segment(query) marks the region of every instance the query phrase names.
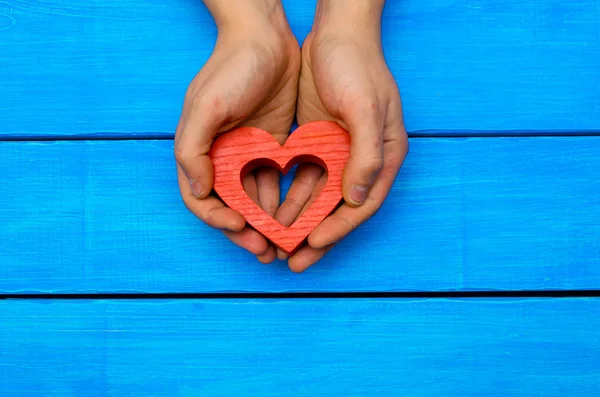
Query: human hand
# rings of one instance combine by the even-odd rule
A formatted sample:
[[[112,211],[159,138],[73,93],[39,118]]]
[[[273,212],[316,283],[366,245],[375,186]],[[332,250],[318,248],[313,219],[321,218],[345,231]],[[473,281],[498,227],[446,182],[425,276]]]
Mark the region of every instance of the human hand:
[[[291,270],[301,272],[322,258],[331,247],[377,212],[387,196],[408,151],[408,140],[403,121],[400,95],[395,81],[385,62],[380,38],[380,22],[384,0],[319,0],[313,29],[303,44],[297,115],[298,125],[317,120],[333,120],[349,131],[351,138],[351,154],[344,171],[343,182],[343,195],[345,203],[312,231],[308,238],[308,243],[289,258],[288,264]],[[298,168],[297,173],[285,199],[276,213],[275,218],[287,227],[308,208],[324,184],[326,176],[321,168],[314,165],[303,165]],[[283,259],[287,258],[282,251],[278,251],[278,258]]]
[[[280,0],[204,0],[218,27],[218,39],[212,55],[191,83],[186,94],[182,112],[175,136],[175,153],[180,191],[186,207],[199,218],[210,226],[222,230],[231,241],[256,255],[261,262],[268,263],[275,259],[276,251],[261,234],[247,226],[242,215],[225,206],[218,198],[211,195],[213,180],[213,166],[207,154],[214,139],[218,134],[239,126],[254,126],[270,132],[282,145],[287,137],[294,117],[297,95],[298,76],[300,69],[300,49],[288,25]],[[279,171],[263,167],[251,173],[243,180],[243,184],[250,197],[272,217],[279,206]]]

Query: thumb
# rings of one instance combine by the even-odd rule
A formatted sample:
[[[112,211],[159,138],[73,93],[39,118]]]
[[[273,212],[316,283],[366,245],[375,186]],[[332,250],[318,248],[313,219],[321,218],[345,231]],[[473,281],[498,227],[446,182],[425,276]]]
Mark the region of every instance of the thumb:
[[[372,117],[353,120],[354,122],[347,122],[351,138],[351,145],[350,156],[345,166],[343,178],[343,186],[344,198],[347,204],[351,206],[359,206],[364,203],[370,190],[383,166],[383,126],[374,113]]]
[[[213,138],[216,133],[216,126],[207,119],[203,119],[202,115],[196,111],[192,111],[193,114],[181,122],[178,128],[174,151],[176,160],[189,182],[192,194],[199,199],[205,198],[211,193],[213,182],[213,166],[208,154]]]

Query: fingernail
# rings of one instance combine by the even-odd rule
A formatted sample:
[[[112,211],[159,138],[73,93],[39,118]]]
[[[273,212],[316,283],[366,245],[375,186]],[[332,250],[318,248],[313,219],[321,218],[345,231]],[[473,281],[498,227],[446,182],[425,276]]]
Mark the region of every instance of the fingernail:
[[[197,198],[201,197],[203,193],[203,189],[201,184],[197,181],[195,179],[191,179],[189,180],[192,192],[193,195]]]
[[[350,192],[349,199],[350,202],[355,205],[359,205],[363,204],[366,199],[368,188],[367,186],[352,185]]]

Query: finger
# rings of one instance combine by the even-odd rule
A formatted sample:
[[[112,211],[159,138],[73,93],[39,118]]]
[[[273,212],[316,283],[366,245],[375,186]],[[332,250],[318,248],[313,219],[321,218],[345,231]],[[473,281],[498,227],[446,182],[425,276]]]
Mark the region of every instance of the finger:
[[[274,254],[269,255],[269,248],[274,252],[274,248],[270,246],[264,236],[257,231],[249,227],[245,227],[240,231],[236,232],[224,231],[224,234],[236,245],[247,250],[258,257],[263,263],[270,263],[268,261],[270,256],[274,256]],[[258,203],[258,193],[256,181],[253,174],[249,173],[242,179],[242,184],[249,197],[254,201]]]
[[[253,237],[254,244],[257,244],[259,238],[261,240],[259,247],[261,248],[260,253],[256,254],[259,261],[264,264],[271,263],[274,259],[275,255],[275,249],[267,240],[263,235],[256,231],[257,235]],[[256,204],[260,205],[260,199],[259,197],[260,193],[258,183],[258,176],[253,173],[249,173],[243,178],[242,182],[244,189],[248,195]],[[254,253],[255,252],[242,245],[242,247]]]
[[[279,203],[279,173],[277,170],[265,167],[256,170],[252,173],[247,174],[242,182],[250,198],[254,201],[271,216],[273,216]],[[260,235],[264,240],[267,246],[266,250],[262,253],[257,255],[257,259],[264,264],[272,263],[276,257],[276,250],[274,246],[270,244],[262,235]]]
[[[365,101],[370,105],[364,107],[359,111],[354,111],[342,115],[351,135],[351,143],[350,156],[344,169],[343,182],[343,190],[346,203],[352,206],[361,206],[367,198],[369,192],[383,166],[383,132],[385,116],[385,112],[380,111],[376,101]]]
[[[186,104],[186,108],[182,113],[182,117],[178,126],[175,141],[174,151],[176,160],[186,178],[193,196],[200,199],[206,198],[210,193],[212,189],[213,179],[213,166],[208,154],[213,139],[217,132],[219,123],[217,112],[207,106],[200,104],[196,103]]]
[[[314,164],[307,163],[299,166],[294,179],[284,201],[278,209],[275,215],[275,219],[280,223],[286,227],[290,226],[305,209],[311,198],[320,180],[326,181],[326,176],[322,168]],[[289,256],[280,249],[277,249],[277,258],[281,260],[286,260]],[[324,183],[320,183],[324,186]]]
[[[317,183],[312,192],[308,200],[300,212],[300,213],[296,219],[297,219],[303,215],[310,207],[313,203],[318,197],[325,186],[327,182],[327,175],[328,174],[324,173],[322,175],[317,182]]]
[[[287,227],[291,225],[296,220],[311,197],[311,196],[324,172],[322,168],[314,164],[307,163],[299,166],[294,179],[283,202],[275,214],[275,218],[278,222]]]
[[[315,248],[322,248],[339,241],[367,220],[378,211],[390,191],[394,181],[406,154],[407,148],[407,141],[399,138],[397,140],[386,142],[384,153],[386,157],[386,161],[383,168],[368,195],[363,205],[359,207],[354,207],[344,204],[330,216],[317,226],[309,236],[308,241],[309,245]]]
[[[268,167],[263,167],[254,171],[254,177],[255,181],[254,186],[255,193],[253,193],[255,202],[270,216],[274,216],[275,213],[279,204],[279,171]],[[257,255],[257,258],[261,263],[266,264],[272,263],[276,257],[276,248],[267,241],[268,247],[264,254]]]
[[[269,246],[266,240],[260,233],[253,229],[247,227],[242,230],[238,232],[223,231],[226,236],[236,245],[247,250],[251,253],[257,256],[266,255]]]
[[[318,262],[327,252],[333,248],[333,245],[326,247],[318,249],[314,248],[310,246],[306,245],[299,249],[288,261],[288,266],[293,272],[298,273],[304,272],[308,268]]]
[[[257,259],[262,263],[265,264],[269,264],[273,262],[275,260],[276,256],[276,250],[274,246],[269,244],[267,249],[264,254],[260,255],[257,255]]]
[[[253,173],[247,173],[242,180],[242,185],[248,196],[257,204],[259,204],[258,193],[258,191],[255,177]]]
[[[197,217],[205,223],[213,228],[222,229],[233,231],[241,231],[244,227],[245,221],[242,215],[235,211],[227,207],[219,200],[215,197],[210,196],[204,199],[198,199],[192,194],[190,186],[181,168],[178,165],[178,180],[181,193],[184,202],[187,208]]]
[[[284,261],[283,260],[288,260],[288,255],[282,250],[278,248],[276,249],[276,253],[277,259]]]
[[[279,206],[280,196],[280,189],[279,184],[280,174],[278,170],[273,168],[263,167],[255,171],[255,177],[256,181],[258,202],[261,207],[269,216],[273,217]]]
[[[317,183],[311,194],[309,199],[300,212],[297,219],[304,214],[304,212],[308,210],[312,204],[317,198],[325,186],[327,182],[327,176],[324,172],[323,174]],[[287,259],[287,255],[282,251],[282,256],[285,255],[283,259]]]

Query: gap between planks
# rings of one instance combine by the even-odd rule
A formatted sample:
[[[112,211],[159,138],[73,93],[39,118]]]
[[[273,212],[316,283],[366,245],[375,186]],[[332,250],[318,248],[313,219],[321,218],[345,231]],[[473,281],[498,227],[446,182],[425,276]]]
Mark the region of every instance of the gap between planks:
[[[585,130],[581,131],[563,130],[540,131],[518,130],[495,131],[489,130],[420,130],[408,132],[409,138],[469,138],[473,137],[480,138],[513,138],[517,137],[521,138],[536,137],[589,137],[600,136],[600,130]],[[41,135],[37,134],[27,135],[4,135],[0,134],[0,142],[7,141],[7,142],[66,141],[117,141],[140,140],[172,140],[175,134],[162,132],[133,132],[127,133],[101,132],[97,132],[92,134],[75,135]]]
[[[428,298],[556,298],[600,297],[600,289],[598,290],[558,290],[516,291],[457,291],[423,292],[338,292],[296,293],[177,293],[58,293],[28,293],[0,294],[0,300],[50,300],[137,300],[142,299],[161,300],[184,299],[288,299],[337,299],[341,298],[358,299],[389,298],[403,299]]]

